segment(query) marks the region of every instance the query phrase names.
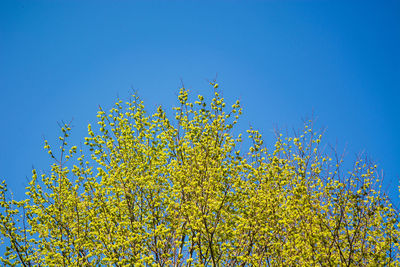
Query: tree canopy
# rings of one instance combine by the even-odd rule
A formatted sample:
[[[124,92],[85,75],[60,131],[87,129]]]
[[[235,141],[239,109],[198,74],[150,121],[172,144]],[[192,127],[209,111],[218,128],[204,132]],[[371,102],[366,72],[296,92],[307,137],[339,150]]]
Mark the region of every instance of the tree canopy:
[[[209,102],[201,95],[191,101],[188,90],[181,88],[178,98],[179,102],[171,117],[161,106],[151,115],[146,112],[143,103],[135,93],[126,104],[119,100],[110,111],[99,110],[97,126],[88,125],[88,134],[82,147],[69,144],[70,124],[63,124],[60,149],[53,149],[46,140],[45,148],[54,161],[49,171],[33,170],[32,178],[25,190],[28,198],[16,201],[8,192],[4,181],[0,188],[0,228],[2,240],[7,247],[1,261],[7,265],[71,266],[124,265],[151,266],[252,266],[334,265],[355,266],[399,265],[399,215],[380,188],[381,183],[374,164],[363,158],[357,159],[352,170],[343,171],[342,160],[334,151],[328,153],[321,144],[322,134],[312,127],[312,121],[305,122],[303,131],[289,135],[277,134],[274,147],[267,148],[259,131],[251,128],[245,133],[241,134],[234,130],[242,110],[239,100],[228,107],[216,83],[211,83],[213,93]]]

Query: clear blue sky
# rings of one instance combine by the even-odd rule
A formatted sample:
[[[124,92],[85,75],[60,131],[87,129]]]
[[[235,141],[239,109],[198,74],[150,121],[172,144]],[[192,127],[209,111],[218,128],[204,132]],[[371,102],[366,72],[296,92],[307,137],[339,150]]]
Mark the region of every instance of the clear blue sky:
[[[269,141],[274,127],[289,128],[301,126],[301,121],[315,113],[318,127],[327,127],[325,142],[331,144],[339,144],[340,149],[347,148],[347,161],[352,163],[356,154],[363,151],[369,155],[385,173],[386,185],[391,196],[398,202],[398,190],[400,170],[400,1],[152,1],[36,1],[0,0],[0,178],[5,179],[17,196],[21,196],[32,168],[47,169],[49,161],[43,146],[42,135],[55,144],[59,133],[57,121],[74,119],[73,142],[80,142],[85,134],[87,123],[95,121],[98,105],[109,108],[119,96],[126,100],[132,88],[137,89],[150,112],[159,104],[169,108],[174,104],[181,81],[195,93],[209,94],[210,90],[207,82],[217,76],[228,102],[240,97],[244,107],[243,126],[250,124],[259,129]]]

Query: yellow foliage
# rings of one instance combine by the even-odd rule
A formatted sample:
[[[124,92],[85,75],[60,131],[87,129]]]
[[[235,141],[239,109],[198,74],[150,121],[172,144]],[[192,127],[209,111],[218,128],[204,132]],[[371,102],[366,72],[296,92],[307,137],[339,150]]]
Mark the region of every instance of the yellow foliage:
[[[218,84],[212,83],[214,94],[209,104],[200,95],[194,106],[189,100],[189,91],[182,88],[178,96],[179,106],[174,108],[176,121],[168,119],[166,113],[160,106],[152,116],[146,113],[142,102],[136,95],[125,105],[119,100],[109,112],[98,111],[98,130],[89,124],[84,150],[78,150],[76,145],[68,148],[66,142],[70,129],[68,124],[63,126],[61,157],[57,159],[46,140],[45,148],[55,161],[49,174],[38,175],[34,169],[32,179],[27,188],[27,199],[20,201],[8,200],[5,182],[0,187],[0,225],[1,237],[8,245],[6,254],[0,258],[5,265],[80,266],[114,265],[119,266],[313,266],[378,266],[399,264],[399,227],[398,214],[380,191],[377,182],[376,167],[359,161],[348,175],[342,174],[340,160],[334,162],[320,150],[322,134],[313,131],[311,122],[306,123],[303,134],[285,138],[279,133],[273,151],[268,151],[259,132],[253,129],[247,131],[251,146],[243,153],[241,133],[235,136],[232,131],[242,111],[238,100],[228,111],[225,102],[218,92]]]

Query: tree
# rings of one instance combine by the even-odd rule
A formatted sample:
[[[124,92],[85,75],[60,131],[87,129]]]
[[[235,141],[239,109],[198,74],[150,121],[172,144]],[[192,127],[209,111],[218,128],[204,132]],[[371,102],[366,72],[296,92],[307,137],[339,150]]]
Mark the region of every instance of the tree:
[[[320,133],[312,129],[312,122],[306,122],[302,133],[288,138],[278,133],[274,148],[269,151],[264,144],[260,133],[252,128],[246,132],[251,143],[248,152],[239,150],[243,140],[241,134],[234,136],[233,129],[242,111],[239,100],[228,109],[216,83],[211,83],[214,89],[213,99],[208,104],[201,95],[194,103],[188,100],[188,90],[181,88],[173,121],[160,106],[152,116],[146,114],[142,101],[135,94],[125,106],[121,100],[107,113],[100,108],[96,132],[89,123],[84,149],[67,145],[70,124],[62,126],[60,156],[56,156],[46,140],[45,147],[54,161],[49,174],[34,171],[26,193],[28,198],[17,202],[9,196],[4,181],[0,191],[1,218],[0,228],[3,241],[7,242],[7,253],[0,259],[7,265],[70,266],[124,265],[153,266],[253,266],[333,265],[354,266],[399,264],[399,225],[398,214],[380,188],[375,166],[364,159],[357,159],[351,172],[343,173],[341,165],[342,159],[335,154],[331,157],[323,152]]]

